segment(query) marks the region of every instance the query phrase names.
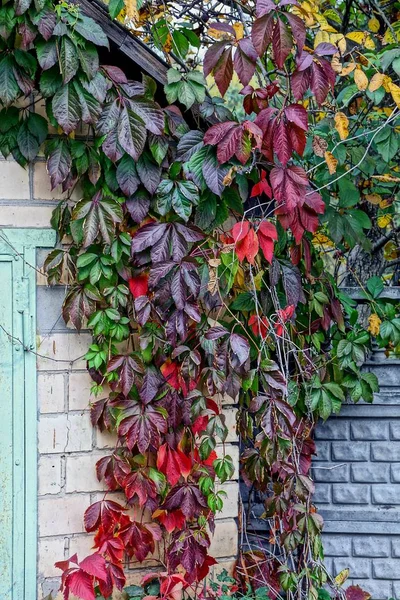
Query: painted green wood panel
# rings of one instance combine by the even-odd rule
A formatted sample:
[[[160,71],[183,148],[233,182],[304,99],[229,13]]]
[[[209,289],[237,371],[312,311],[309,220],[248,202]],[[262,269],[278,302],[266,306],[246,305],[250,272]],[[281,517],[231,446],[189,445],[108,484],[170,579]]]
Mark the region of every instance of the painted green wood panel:
[[[3,330],[13,332],[12,313],[12,293],[2,293],[0,297],[0,386],[2,398],[0,404],[0,479],[1,483],[0,506],[0,598],[9,598],[13,580],[12,563],[13,549],[12,545],[13,489],[13,444],[10,414],[13,399],[12,380],[12,375],[13,348],[6,334]],[[6,257],[0,256],[0,280],[5,288],[12,291],[12,260],[1,260]]]
[[[1,483],[0,504],[0,600],[35,600],[37,593],[36,577],[37,557],[37,404],[36,381],[36,337],[35,333],[36,315],[35,309],[36,283],[36,247],[53,247],[56,235],[50,230],[20,229],[0,229],[0,402],[0,479]]]

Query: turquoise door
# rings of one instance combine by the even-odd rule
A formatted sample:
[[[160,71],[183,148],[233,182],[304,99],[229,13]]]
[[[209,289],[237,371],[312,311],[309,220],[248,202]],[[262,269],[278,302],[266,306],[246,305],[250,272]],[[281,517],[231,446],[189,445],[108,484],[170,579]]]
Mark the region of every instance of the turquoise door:
[[[54,233],[49,230],[0,230],[0,485],[0,600],[34,600],[36,596],[37,528],[37,422],[35,332],[35,316],[36,248],[40,246],[51,247],[54,243]]]

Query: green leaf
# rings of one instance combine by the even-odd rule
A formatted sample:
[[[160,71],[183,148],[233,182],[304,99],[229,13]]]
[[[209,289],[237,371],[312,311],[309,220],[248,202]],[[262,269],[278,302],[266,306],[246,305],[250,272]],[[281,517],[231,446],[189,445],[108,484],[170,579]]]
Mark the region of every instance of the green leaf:
[[[43,70],[48,70],[56,64],[58,60],[58,54],[56,41],[53,37],[48,41],[38,40],[35,45],[37,57],[39,64]]]
[[[169,146],[168,142],[166,138],[162,136],[150,135],[149,138],[149,145],[150,151],[157,164],[161,165],[168,151]]]
[[[380,153],[384,161],[388,163],[396,154],[398,150],[398,136],[392,128],[388,127],[382,130],[376,137],[374,141],[375,142],[378,153]],[[386,136],[386,132],[388,129],[389,135]]]
[[[253,292],[245,292],[238,295],[233,301],[230,306],[231,309],[237,311],[251,311],[255,309],[255,300]]]
[[[60,69],[63,79],[64,84],[68,83],[75,75],[79,66],[78,55],[74,44],[69,38],[64,36],[61,41],[60,58],[59,56]]]
[[[207,231],[214,221],[216,216],[217,206],[217,197],[213,193],[207,190],[202,195],[196,210],[195,217],[195,225],[200,228]]]
[[[357,204],[360,200],[360,193],[358,189],[349,177],[343,177],[338,181],[339,195],[339,206],[343,208],[344,207],[351,207]]]
[[[142,118],[141,118],[129,108],[125,107],[121,111],[118,124],[118,139],[122,147],[134,160],[138,160],[138,159],[144,148],[147,136],[145,124]]]
[[[40,79],[39,84],[40,91],[45,98],[49,98],[53,96],[60,89],[62,85],[62,79],[58,67],[54,67],[50,69],[42,72]]]
[[[102,28],[92,19],[84,15],[80,14],[75,24],[75,29],[82,37],[98,46],[102,46],[109,49],[109,42],[107,37]]]
[[[47,136],[48,132],[48,124],[45,118],[38,114],[34,113],[30,113],[29,117],[27,119],[27,124],[30,131],[37,139],[40,145],[44,142]]]
[[[190,82],[183,81],[179,83],[178,95],[178,99],[188,110],[196,101],[196,95],[194,91],[193,87]]]
[[[123,9],[124,8],[124,4],[123,0],[110,0],[109,4],[108,5],[109,12],[112,19],[115,19]]]
[[[167,71],[167,80],[168,84],[172,84],[180,82],[182,78],[182,74],[176,69],[172,68]]]
[[[52,108],[54,116],[58,123],[62,128],[65,133],[69,134],[75,129],[81,117],[81,109],[78,96],[73,85],[68,84],[60,87],[60,88],[55,94],[52,100]]]
[[[10,104],[16,99],[20,92],[20,90],[15,77],[13,69],[14,66],[12,58],[10,55],[5,55],[3,59],[0,62],[0,98],[7,107]]]
[[[14,28],[16,21],[15,14],[14,10],[12,6],[2,6],[0,9],[0,37],[7,40]]]
[[[382,280],[379,276],[375,276],[373,277],[372,277],[367,281],[366,286],[368,290],[374,299],[378,298],[381,293],[382,293],[384,289],[384,285]]]
[[[21,125],[18,132],[17,139],[19,149],[21,153],[28,161],[32,161],[36,158],[39,148],[39,143],[37,137],[33,135],[28,126],[27,118]]]
[[[26,71],[30,77],[34,77],[37,67],[37,63],[36,59],[33,55],[28,52],[19,49],[15,49],[14,53],[15,59],[18,65]]]
[[[99,67],[99,58],[97,50],[95,46],[91,43],[87,43],[85,48],[78,47],[77,51],[81,67],[84,72],[90,80],[94,78],[98,71]]]
[[[345,397],[343,391],[340,386],[336,383],[332,382],[328,382],[324,384],[324,388],[328,390],[334,397],[340,399],[338,400],[344,401]]]

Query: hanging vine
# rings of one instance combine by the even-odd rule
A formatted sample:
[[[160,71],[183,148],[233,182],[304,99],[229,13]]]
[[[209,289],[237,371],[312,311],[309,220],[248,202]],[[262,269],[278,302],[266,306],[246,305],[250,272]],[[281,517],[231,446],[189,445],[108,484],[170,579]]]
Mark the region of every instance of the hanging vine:
[[[387,249],[396,237],[395,195],[400,178],[392,172],[395,142],[390,139],[399,119],[398,54],[372,53],[372,44],[382,45],[384,22],[378,14],[368,33],[335,31],[335,10],[326,16],[317,5],[259,0],[255,6],[237,3],[206,16],[202,3],[190,3],[203,29],[172,23],[167,10],[155,17],[153,7],[109,3],[113,18],[125,12],[175,66],[168,71],[167,102],[180,102],[188,110],[197,105],[198,127],[189,111],[186,121],[178,105],[160,106],[154,99],[157,84],[145,74],[141,83],[130,81],[119,67],[99,64],[98,46],[109,47],[102,29],[77,6],[45,0],[5,2],[0,10],[0,151],[24,165],[35,158],[43,145],[51,185],[72,193],[55,208],[52,221],[60,242],[44,263],[51,285],[67,280],[69,288],[63,307],[63,319],[78,330],[90,328],[94,339],[85,357],[98,399],[91,407],[92,425],[117,434],[116,450],[97,462],[97,475],[110,491],[124,491],[125,506],[105,497],[85,510],[85,531],[95,533],[95,551],[89,557],[59,562],[65,599],[72,593],[86,600],[93,600],[98,592],[106,598],[125,585],[124,561],[142,561],[157,550],[163,567],[154,595],[167,599],[184,589],[198,590],[215,561],[208,553],[216,513],[222,509],[225,494],[221,487],[234,473],[234,463],[224,447],[228,432],[221,401],[239,402],[238,428],[244,448],[240,461],[243,480],[264,495],[272,551],[241,551],[236,571],[241,586],[265,587],[271,600],[285,592],[287,597],[316,599],[328,581],[333,595],[340,595],[341,578],[333,580],[324,567],[321,534],[323,522],[312,501],[314,486],[310,473],[316,422],[339,412],[346,396],[371,402],[378,385],[374,374],[360,371],[374,335],[382,347],[394,348],[399,342],[400,322],[392,305],[379,299],[383,286],[380,273],[366,283],[365,294],[372,307],[368,330],[359,320],[355,302],[337,286],[346,268],[360,280],[351,263],[353,249],[372,249],[367,232],[385,218],[386,237],[379,247],[395,262],[397,250]],[[232,79],[242,85],[241,96],[228,97],[233,110],[205,92],[214,82],[222,97],[232,89]],[[359,150],[362,137],[369,139],[367,149],[378,154],[373,161]],[[334,97],[338,77],[353,79]],[[208,84],[195,65],[203,59]],[[79,202],[71,198],[77,183],[82,191]],[[181,69],[193,49],[192,68]],[[45,116],[35,109],[44,98]],[[371,101],[377,108],[371,120],[368,116]],[[353,589],[354,599],[365,596]]]

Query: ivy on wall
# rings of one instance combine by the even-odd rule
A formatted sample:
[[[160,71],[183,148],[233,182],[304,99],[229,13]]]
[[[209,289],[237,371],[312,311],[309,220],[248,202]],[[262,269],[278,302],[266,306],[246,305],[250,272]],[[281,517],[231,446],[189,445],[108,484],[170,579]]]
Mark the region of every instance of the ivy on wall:
[[[391,110],[379,113],[370,140],[378,138],[385,155],[366,189],[358,165],[350,161],[341,143],[366,115],[331,111],[338,73],[346,68],[361,93],[370,85],[359,50],[346,54],[339,38],[317,40],[311,14],[294,3],[261,1],[239,23],[229,23],[229,14],[210,25],[203,73],[212,77],[222,97],[228,92],[234,72],[242,85],[243,116],[231,112],[220,100],[206,96],[206,83],[201,72],[170,69],[165,90],[168,103],[179,101],[188,109],[198,102],[204,121],[191,130],[177,105],[162,107],[154,101],[156,83],[144,74],[142,82],[130,81],[118,66],[100,65],[97,46],[109,47],[102,29],[77,7],[45,0],[5,2],[0,10],[0,151],[24,165],[35,159],[43,146],[52,189],[60,185],[64,191],[81,190],[81,200],[63,199],[54,211],[52,221],[61,241],[44,263],[51,285],[67,279],[69,287],[63,308],[63,319],[78,330],[89,327],[94,337],[86,357],[98,399],[91,407],[92,425],[118,434],[115,450],[97,462],[97,475],[110,491],[124,491],[125,506],[107,497],[87,508],[84,518],[86,531],[95,533],[95,552],[86,558],[59,562],[65,599],[72,593],[86,600],[93,600],[99,592],[105,599],[125,586],[124,560],[143,560],[157,550],[163,566],[154,595],[168,599],[186,588],[197,592],[215,561],[208,552],[216,514],[222,509],[225,494],[221,487],[235,472],[225,444],[228,432],[222,408],[223,397],[239,402],[238,427],[244,449],[239,463],[244,481],[265,495],[265,513],[275,551],[241,552],[236,570],[241,586],[265,587],[271,600],[286,592],[288,597],[317,599],[327,581],[336,596],[345,576],[335,580],[325,570],[321,540],[322,519],[312,502],[311,458],[315,452],[313,433],[317,420],[339,412],[346,396],[371,402],[378,385],[375,375],[361,371],[374,334],[381,346],[393,348],[399,343],[400,326],[394,306],[379,299],[384,283],[376,276],[368,281],[364,292],[373,309],[368,329],[359,322],[355,303],[338,287],[344,257],[356,247],[371,248],[367,232],[373,226],[360,191],[368,192],[373,206],[395,193],[399,178],[387,173],[394,155],[382,142],[382,133],[397,124],[397,85],[387,73],[372,86],[371,95],[382,89]],[[395,223],[394,203],[388,202],[379,215]],[[34,109],[44,100],[45,117]],[[380,249],[392,239],[390,229]],[[372,188],[376,176],[380,189]]]

